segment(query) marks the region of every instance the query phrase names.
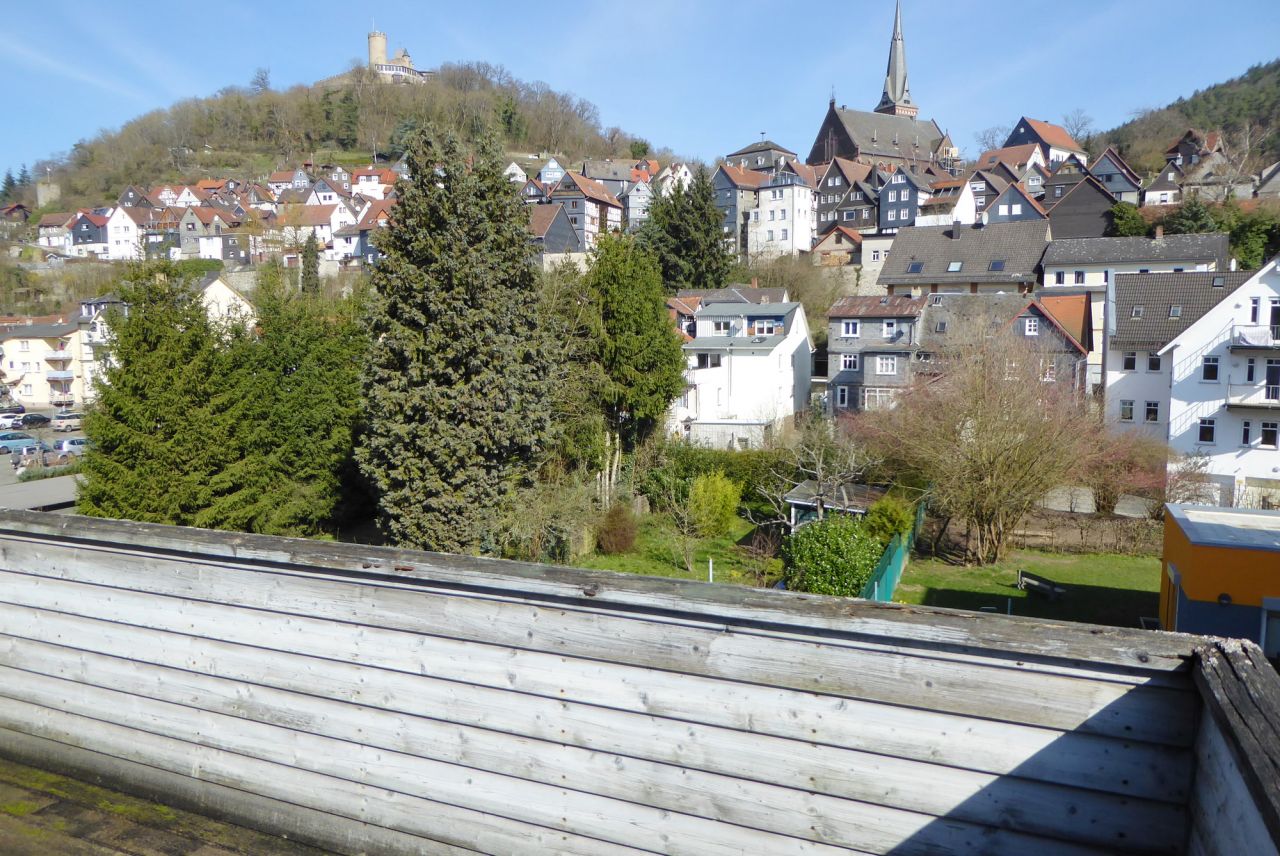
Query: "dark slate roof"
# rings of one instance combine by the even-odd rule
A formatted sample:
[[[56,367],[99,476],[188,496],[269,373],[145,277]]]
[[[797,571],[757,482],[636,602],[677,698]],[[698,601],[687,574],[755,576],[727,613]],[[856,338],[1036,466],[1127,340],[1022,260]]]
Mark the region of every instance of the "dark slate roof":
[[[75,331],[78,327],[77,323],[64,323],[49,324],[20,324],[0,328],[0,340],[14,339],[61,338]]]
[[[1064,239],[1053,241],[1044,256],[1044,265],[1158,262],[1193,261],[1216,261],[1221,269],[1227,269],[1229,258],[1229,236],[1225,233],[1207,233],[1203,234],[1167,235],[1161,239],[1138,237]]]
[[[836,486],[824,500],[824,507],[840,510],[864,511],[888,493],[886,488],[866,484],[849,483]],[[785,495],[785,500],[791,504],[811,506],[815,505],[818,492],[818,483],[813,480],[805,480]]]
[[[917,118],[838,108],[836,112],[850,138],[857,144],[861,158],[881,155],[898,158],[918,157],[922,160],[929,160],[945,136],[934,120],[921,120]]]
[[[924,298],[915,298],[899,295],[882,297],[869,296],[855,297],[843,297],[837,300],[828,313],[829,319],[858,318],[904,318],[919,317],[924,305]]]
[[[880,285],[919,285],[953,283],[1017,284],[1034,279],[1049,239],[1049,224],[1042,219],[1006,223],[903,228],[894,239],[890,258],[877,280]],[[920,273],[908,273],[908,266],[914,262],[923,263]],[[1002,271],[990,271],[992,261],[1004,261]],[[951,262],[962,262],[961,270],[948,273]]]
[[[770,140],[762,140],[735,151],[726,156],[728,158],[763,151],[776,151],[796,157],[796,153]]]
[[[765,288],[731,284],[722,289],[684,289],[679,291],[677,296],[682,298],[691,297],[699,298],[703,306],[713,303],[764,304],[781,304],[787,301],[788,294],[786,288]]]
[[[1113,345],[1143,345],[1153,349],[1163,348],[1216,305],[1241,286],[1253,275],[1248,272],[1184,272],[1180,273],[1120,274],[1115,277],[1115,333],[1110,337]],[[1181,306],[1180,318],[1169,318],[1170,306]],[[1141,318],[1133,318],[1134,305],[1143,307]],[[1213,287],[1214,280],[1222,282],[1220,287]]]
[[[1178,181],[1184,176],[1182,171],[1175,163],[1169,162],[1158,171],[1150,182],[1144,188],[1149,191],[1156,190],[1179,190]],[[1171,172],[1175,175],[1173,179],[1166,178]]]
[[[797,302],[782,302],[774,304],[710,303],[703,302],[697,311],[698,317],[721,317],[725,318],[744,317],[785,317],[789,329],[792,314],[801,305]]]

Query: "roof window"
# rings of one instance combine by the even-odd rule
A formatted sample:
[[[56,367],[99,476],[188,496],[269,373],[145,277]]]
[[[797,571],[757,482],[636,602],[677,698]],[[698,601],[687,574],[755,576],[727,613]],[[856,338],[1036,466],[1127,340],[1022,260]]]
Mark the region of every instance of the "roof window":
[[[918,274],[922,272],[924,266],[923,262],[912,262],[908,264],[906,273],[911,274]]]
[[[989,270],[993,272],[1005,271],[1006,260],[1002,259],[991,260],[989,267]]]
[[[941,305],[943,301],[942,300],[942,294],[935,294],[931,296],[930,301],[931,305]]]
[[[1212,288],[1221,288],[1225,287],[1225,276],[1214,276],[1212,280]]]
[[[935,326],[935,332],[940,334],[946,332],[947,326],[947,321],[939,321]]]
[[[963,262],[959,261],[953,261],[948,264],[947,272],[951,273],[960,272],[963,266]]]
[[[1182,307],[1179,305],[1171,305],[1169,312],[1169,318],[1172,319],[1180,318],[1182,313]]]
[[[1136,305],[1132,307],[1131,318],[1136,319],[1143,317],[1144,310],[1144,306],[1140,305]]]

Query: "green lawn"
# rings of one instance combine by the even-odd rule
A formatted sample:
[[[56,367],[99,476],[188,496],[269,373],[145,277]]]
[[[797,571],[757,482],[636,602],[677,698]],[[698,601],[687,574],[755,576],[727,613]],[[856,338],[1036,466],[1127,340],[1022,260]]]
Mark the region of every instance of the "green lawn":
[[[912,559],[894,593],[897,602],[974,610],[991,606],[1004,613],[1012,600],[1012,614],[1138,628],[1140,616],[1157,616],[1160,562],[1157,557],[1139,557],[1104,554],[1058,554],[1029,551],[1013,551],[1006,560],[994,566],[965,568],[937,560]],[[1066,587],[1069,591],[1056,602],[1016,589],[1016,573],[1020,569],[1046,577]]]
[[[714,559],[715,582],[755,584],[754,577],[736,544],[753,530],[753,525],[742,518],[735,518],[734,528],[728,536],[700,540],[695,551],[695,572],[690,574],[684,564],[678,541],[667,520],[659,513],[642,517],[635,547],[628,553],[616,555],[595,554],[577,559],[571,564],[583,568],[706,581],[708,558]],[[781,574],[780,561],[772,560],[768,582],[776,580]]]

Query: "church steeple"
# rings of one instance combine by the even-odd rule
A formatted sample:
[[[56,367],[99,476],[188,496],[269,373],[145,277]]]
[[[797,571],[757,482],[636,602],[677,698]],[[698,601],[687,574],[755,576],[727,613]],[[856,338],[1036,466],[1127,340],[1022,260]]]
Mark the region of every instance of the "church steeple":
[[[896,4],[894,27],[888,61],[884,89],[881,100],[875,111],[879,113],[915,117],[919,108],[912,102],[909,90],[904,40],[901,25],[901,5],[899,0]]]

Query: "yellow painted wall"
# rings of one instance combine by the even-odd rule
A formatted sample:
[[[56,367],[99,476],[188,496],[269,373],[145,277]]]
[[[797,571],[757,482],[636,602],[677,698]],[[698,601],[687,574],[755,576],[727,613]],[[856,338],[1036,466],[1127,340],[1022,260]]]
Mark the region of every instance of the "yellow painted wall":
[[[1171,564],[1181,576],[1181,586],[1187,597],[1194,601],[1214,602],[1222,592],[1230,594],[1233,605],[1261,607],[1263,597],[1280,597],[1280,552],[1255,549],[1192,545],[1173,516],[1165,516],[1163,566],[1166,581]],[[1166,585],[1162,582],[1161,597],[1162,626],[1170,614],[1171,606],[1165,602],[1171,594],[1166,595]]]

